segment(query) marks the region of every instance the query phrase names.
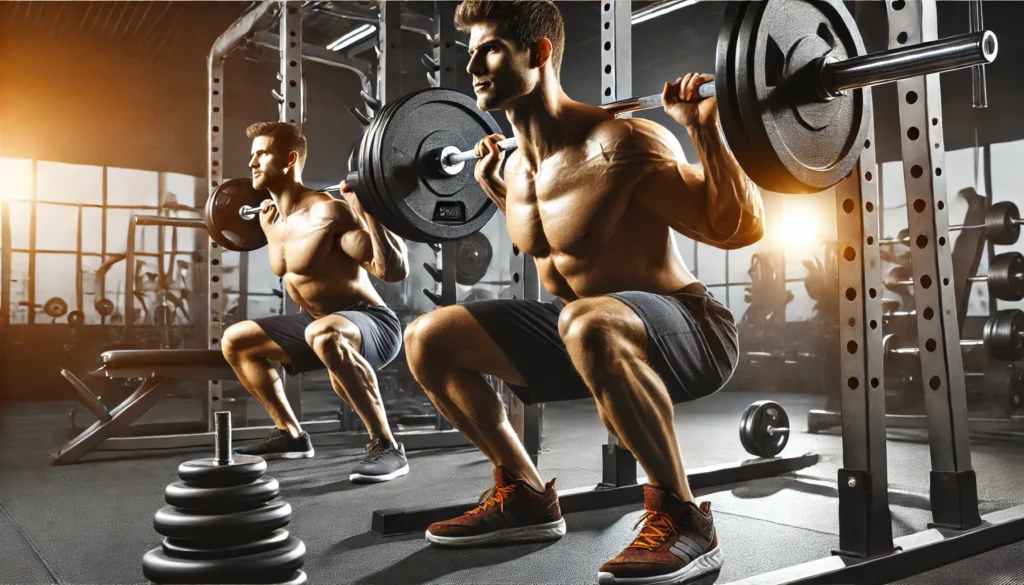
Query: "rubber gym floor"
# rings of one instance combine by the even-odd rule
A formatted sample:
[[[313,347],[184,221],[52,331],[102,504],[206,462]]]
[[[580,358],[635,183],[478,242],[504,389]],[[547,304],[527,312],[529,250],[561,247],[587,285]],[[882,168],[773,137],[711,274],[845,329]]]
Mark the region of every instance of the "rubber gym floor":
[[[315,584],[595,584],[597,568],[633,539],[632,527],[643,511],[640,505],[566,515],[568,535],[554,543],[456,550],[434,549],[418,534],[383,538],[369,531],[372,510],[432,504],[475,498],[490,485],[490,463],[473,447],[410,452],[411,474],[385,484],[362,486],[349,483],[348,472],[361,456],[361,450],[341,446],[328,435],[314,435],[315,459],[271,462],[266,475],[280,480],[282,498],[294,508],[289,531],[307,545],[305,572]],[[99,452],[76,464],[56,467],[49,464],[48,450],[69,437],[68,404],[21,403],[0,414],[0,584],[145,584],[141,563],[144,553],[161,542],[152,525],[153,514],[163,505],[164,487],[175,480],[179,462],[211,456],[211,451],[127,453]],[[795,430],[784,454],[819,453],[819,465],[785,476],[697,492],[700,499],[711,500],[726,561],[717,583],[727,583],[826,556],[838,543],[836,472],[843,462],[839,434],[805,434],[807,410],[824,407],[824,399],[802,395],[772,395],[788,410]],[[543,478],[557,477],[559,488],[590,486],[600,479],[600,446],[607,437],[591,401],[547,404],[540,467]],[[694,468],[749,459],[736,434],[742,409],[763,395],[723,392],[693,404],[677,407],[677,428],[686,466]],[[929,448],[922,434],[890,434],[888,444],[890,495],[894,538],[924,530],[931,518],[928,508]],[[1024,503],[1021,484],[1024,441],[975,439],[972,449],[982,514]],[[908,584],[1024,584],[1024,544],[1013,544],[900,582]]]

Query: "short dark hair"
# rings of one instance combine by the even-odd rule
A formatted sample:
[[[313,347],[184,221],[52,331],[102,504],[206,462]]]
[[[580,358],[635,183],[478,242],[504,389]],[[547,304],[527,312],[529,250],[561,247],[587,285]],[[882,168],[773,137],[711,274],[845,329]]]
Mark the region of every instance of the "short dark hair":
[[[475,24],[485,21],[497,21],[505,24],[520,48],[525,49],[531,47],[543,38],[548,38],[552,45],[552,61],[557,75],[560,71],[565,41],[564,22],[558,9],[551,0],[465,0],[457,7],[455,15],[455,23],[458,30],[466,32]]]
[[[247,137],[251,139],[261,136],[269,136],[273,138],[275,146],[285,153],[296,151],[298,155],[298,167],[304,167],[307,153],[307,144],[306,139],[301,130],[293,124],[280,122],[257,122],[247,127],[246,132]]]

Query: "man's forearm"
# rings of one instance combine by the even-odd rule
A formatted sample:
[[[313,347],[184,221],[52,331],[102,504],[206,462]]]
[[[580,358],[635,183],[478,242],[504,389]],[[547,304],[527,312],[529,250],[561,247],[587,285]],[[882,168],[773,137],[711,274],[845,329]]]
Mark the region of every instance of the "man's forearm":
[[[386,228],[370,214],[364,214],[364,218],[370,237],[373,253],[371,264],[374,268],[374,273],[387,282],[396,282],[405,278],[408,273],[407,258],[407,249],[404,241]]]
[[[704,171],[707,218],[710,225],[724,241],[735,240],[759,239],[763,228],[763,204],[758,187],[750,180],[728,148],[717,125],[687,130],[700,156]]]

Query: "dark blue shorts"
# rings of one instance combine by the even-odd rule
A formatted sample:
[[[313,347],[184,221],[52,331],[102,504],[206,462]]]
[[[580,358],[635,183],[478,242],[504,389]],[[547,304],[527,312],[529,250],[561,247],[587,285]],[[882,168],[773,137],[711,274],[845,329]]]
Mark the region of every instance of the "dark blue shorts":
[[[393,311],[385,306],[372,306],[365,303],[360,303],[348,309],[333,313],[350,321],[359,329],[362,342],[359,351],[375,371],[380,370],[397,356],[401,348],[403,337],[401,322]],[[272,340],[280,346],[287,355],[291,363],[281,365],[289,375],[322,369],[326,367],[306,341],[305,329],[316,320],[304,311],[297,313],[259,318],[252,320],[263,329]]]
[[[732,376],[738,360],[738,332],[731,312],[713,297],[701,283],[694,283],[670,295],[631,291],[609,294],[631,308],[644,323],[648,334],[647,356],[650,364],[665,384],[673,403],[691,401],[718,392]],[[527,404],[590,398],[592,394],[578,373],[558,332],[558,318],[565,305],[562,301],[544,302],[521,300],[485,300],[467,303],[463,305],[481,325],[527,382],[527,387],[510,386],[520,400]]]

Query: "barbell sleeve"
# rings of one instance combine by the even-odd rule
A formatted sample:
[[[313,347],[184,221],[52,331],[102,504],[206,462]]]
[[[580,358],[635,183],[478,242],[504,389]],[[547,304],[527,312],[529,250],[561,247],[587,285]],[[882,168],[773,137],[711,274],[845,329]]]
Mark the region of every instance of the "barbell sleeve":
[[[877,85],[923,75],[945,72],[963,68],[991,63],[998,55],[998,43],[996,35],[989,30],[958,35],[942,39],[842,60],[825,62],[822,66],[821,75],[822,88],[829,95],[838,95],[846,90]]]

